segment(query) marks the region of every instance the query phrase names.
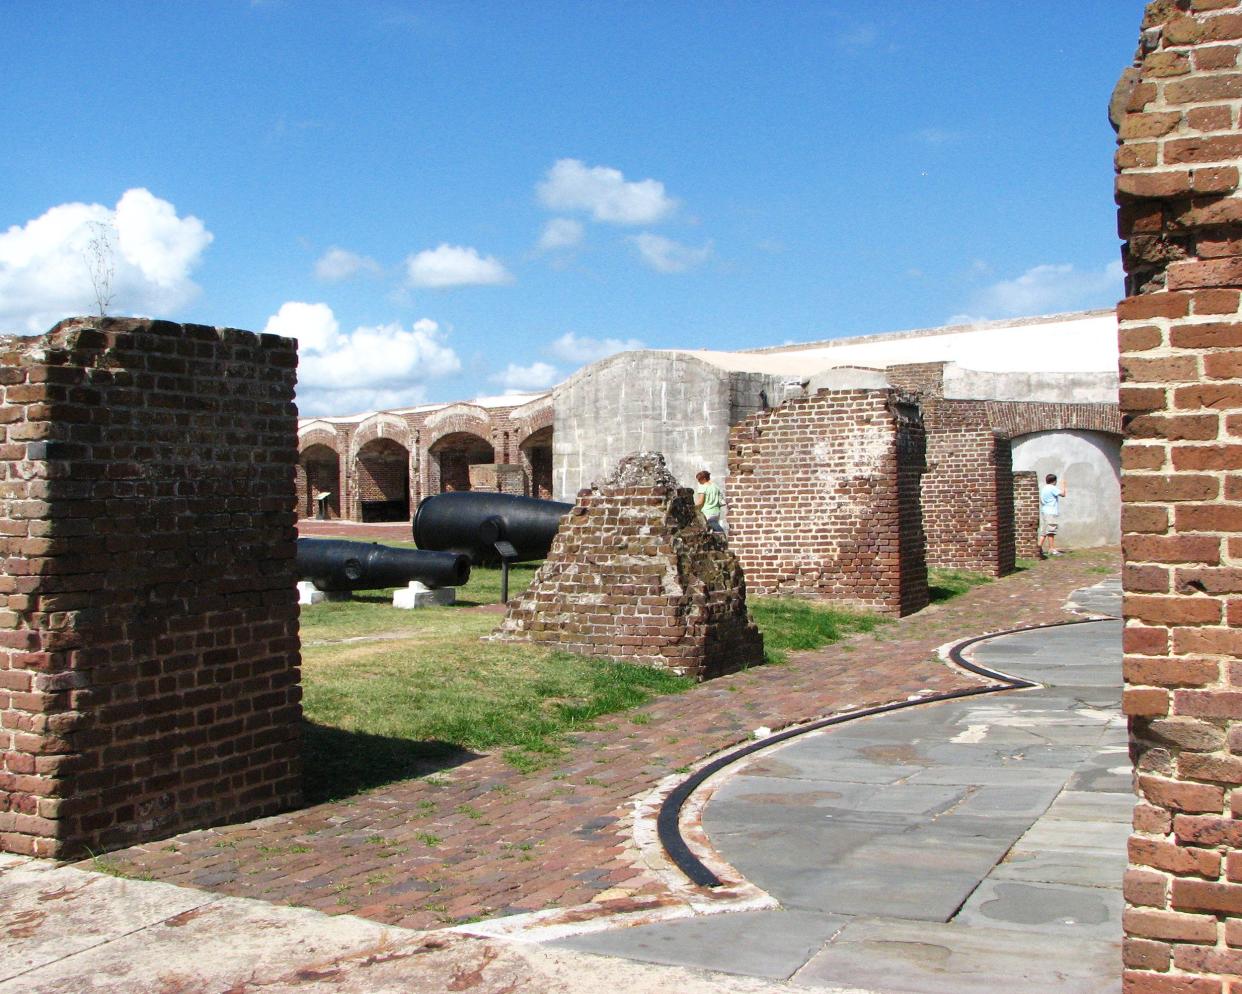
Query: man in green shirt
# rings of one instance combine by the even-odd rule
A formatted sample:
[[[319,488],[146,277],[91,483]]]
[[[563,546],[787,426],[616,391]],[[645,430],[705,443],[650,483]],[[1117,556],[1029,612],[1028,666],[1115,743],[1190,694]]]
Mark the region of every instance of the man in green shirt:
[[[709,529],[724,534],[724,529],[719,520],[723,503],[723,497],[719,486],[710,480],[710,473],[706,470],[701,470],[696,476],[698,484],[695,488],[695,506],[704,515]]]

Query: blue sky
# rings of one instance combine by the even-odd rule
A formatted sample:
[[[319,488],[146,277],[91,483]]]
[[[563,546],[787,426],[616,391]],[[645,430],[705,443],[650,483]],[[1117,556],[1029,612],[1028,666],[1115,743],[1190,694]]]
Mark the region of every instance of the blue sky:
[[[298,334],[303,354],[298,403],[303,414],[333,414],[547,387],[585,362],[622,347],[742,348],[1114,304],[1120,294],[1107,97],[1134,50],[1143,5],[1137,1],[897,3],[534,3],[264,2],[110,3],[9,1],[0,8],[6,81],[0,101],[0,330],[30,334],[96,306],[90,247],[106,261],[93,269],[112,294],[110,311]]]

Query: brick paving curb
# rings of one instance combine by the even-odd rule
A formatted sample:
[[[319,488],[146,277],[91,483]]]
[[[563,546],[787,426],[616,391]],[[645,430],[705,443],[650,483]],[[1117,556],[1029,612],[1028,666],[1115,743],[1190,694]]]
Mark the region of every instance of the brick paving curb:
[[[663,880],[645,866],[630,836],[633,801],[670,775],[746,738],[762,724],[775,729],[848,710],[978,685],[980,680],[940,662],[935,650],[947,642],[982,633],[1067,619],[1063,604],[1074,589],[1093,584],[1120,569],[1117,549],[1081,551],[971,590],[952,601],[818,651],[791,654],[790,662],[723,677],[623,714],[601,719],[575,738],[558,763],[542,771],[522,775],[497,755],[487,755],[428,778],[396,783],[362,795],[252,822],[195,832],[109,854],[107,864],[117,872],[221,893],[354,915],[407,928],[433,928],[497,916],[592,904],[605,913],[661,906],[674,900]]]

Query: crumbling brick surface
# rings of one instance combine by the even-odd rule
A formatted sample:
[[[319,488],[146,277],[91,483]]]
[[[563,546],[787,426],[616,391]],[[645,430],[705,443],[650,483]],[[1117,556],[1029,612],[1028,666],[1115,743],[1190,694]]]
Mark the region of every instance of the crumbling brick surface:
[[[1242,907],[1239,862],[1242,768],[1242,696],[1239,692],[1242,610],[1242,492],[1236,472],[1242,464],[1242,199],[1238,191],[1241,6],[1232,0],[1149,4],[1136,60],[1115,92],[1111,111],[1119,131],[1117,197],[1129,296],[1118,305],[1121,351],[1121,409],[1127,422],[1122,481],[1126,601],[1124,706],[1130,719],[1138,792],[1126,885],[1126,991],[1222,991],[1236,981],[1241,940],[1234,918]]]
[[[550,552],[527,591],[514,601],[493,639],[534,641],[568,651],[661,667],[703,680],[762,662],[762,638],[746,609],[746,588],[741,569],[723,537],[710,531],[694,506],[691,491],[676,484],[658,453],[641,453],[624,459],[611,477],[582,492],[558,531]]]
[[[924,468],[925,443],[919,411],[903,395],[890,389],[824,390],[746,419],[732,430],[729,463],[728,515],[732,548],[744,568],[751,593],[806,597],[895,614],[909,613],[927,605],[927,589],[918,480]]]
[[[0,343],[0,463],[4,560],[0,580],[0,849],[49,857],[117,847],[194,827],[250,818],[290,807],[299,801],[299,642],[294,573],[295,343],[275,336],[135,319],[73,319],[37,339],[8,339]]]

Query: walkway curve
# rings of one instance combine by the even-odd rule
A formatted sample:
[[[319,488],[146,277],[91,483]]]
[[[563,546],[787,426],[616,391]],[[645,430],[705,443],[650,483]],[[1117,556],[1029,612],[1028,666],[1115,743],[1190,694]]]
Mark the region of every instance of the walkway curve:
[[[681,832],[681,811],[685,804],[704,782],[726,768],[756,753],[801,735],[864,718],[918,706],[985,694],[1038,687],[1038,683],[981,666],[966,659],[962,653],[977,644],[1021,633],[1077,625],[1113,622],[1114,618],[1085,618],[1043,625],[1021,627],[972,637],[954,644],[948,652],[949,659],[956,665],[980,676],[998,681],[996,685],[987,685],[924,696],[836,715],[793,727],[776,734],[731,750],[697,771],[671,791],[662,803],[657,820],[657,833],[661,845],[671,861],[693,884],[713,888],[721,886],[723,882],[692,851]]]

